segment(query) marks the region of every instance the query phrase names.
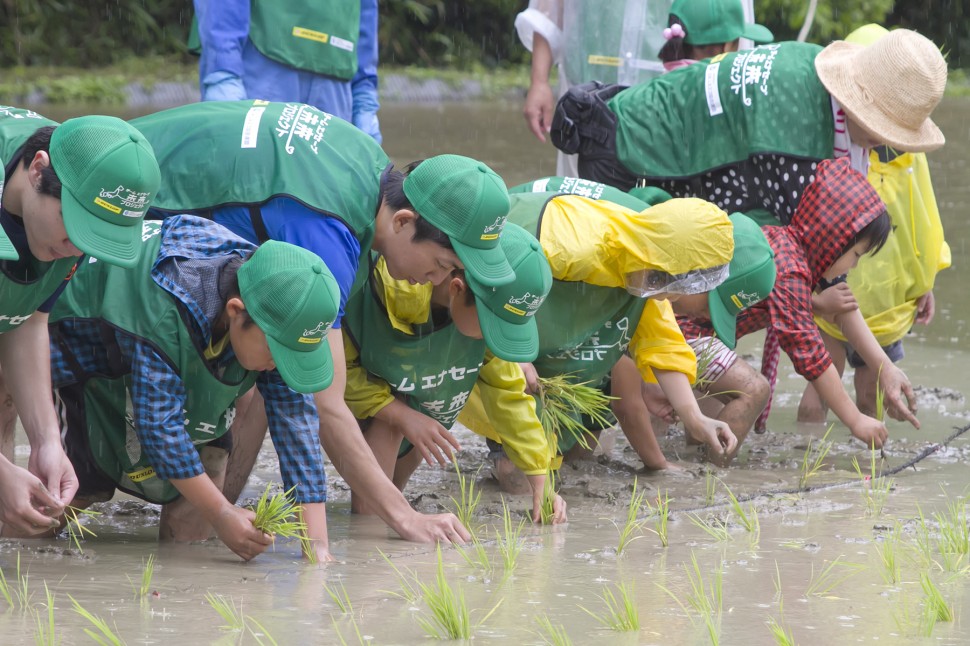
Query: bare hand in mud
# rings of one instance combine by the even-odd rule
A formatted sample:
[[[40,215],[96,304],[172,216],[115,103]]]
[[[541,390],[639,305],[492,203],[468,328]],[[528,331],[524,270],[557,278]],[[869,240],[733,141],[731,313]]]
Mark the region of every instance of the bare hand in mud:
[[[832,286],[813,296],[813,312],[823,317],[828,318],[858,309],[858,304],[849,286],[845,281]]]
[[[217,535],[227,547],[245,561],[250,560],[264,551],[273,543],[274,537],[259,530],[253,525],[255,514],[252,510],[242,508],[227,503],[213,521],[213,526]]]
[[[929,291],[917,299],[916,304],[916,312],[915,323],[929,325],[932,321],[935,315],[935,297],[933,291]]]
[[[863,442],[867,448],[882,448],[888,437],[888,431],[884,423],[872,417],[865,415],[860,415],[859,421],[850,427],[852,435]]]
[[[32,536],[46,532],[58,526],[58,521],[41,511],[62,509],[62,503],[50,494],[43,482],[26,470],[0,458],[0,521],[26,536]]]
[[[413,414],[408,413],[406,418],[399,423],[399,428],[404,435],[415,447],[427,463],[433,467],[436,463],[444,467],[449,461],[454,459],[454,452],[462,449],[454,436],[436,420],[417,411],[412,410]]]
[[[915,415],[917,408],[917,399],[910,383],[904,372],[895,366],[890,366],[882,371],[879,378],[880,386],[884,390],[887,413],[894,419],[908,422],[916,428],[920,429],[920,424]]]
[[[78,489],[79,483],[73,467],[60,442],[50,442],[40,445],[37,449],[32,450],[28,463],[28,470],[39,477],[46,485],[48,490],[55,498],[59,498],[60,504],[49,506],[43,511],[51,516],[60,516],[66,504],[73,500]]]
[[[471,535],[454,514],[449,513],[441,514],[424,514],[414,511],[408,520],[396,529],[405,540],[422,543],[439,542],[447,542],[457,544],[464,544],[471,539]]]
[[[536,370],[532,363],[520,363],[519,365],[523,372],[526,380],[527,387],[526,392],[531,395],[537,394],[539,389],[539,384],[538,375]]]
[[[555,525],[563,523],[568,520],[566,511],[567,505],[565,501],[557,494],[553,502],[553,513],[549,523]],[[542,497],[533,499],[532,519],[533,523],[542,523]]]
[[[721,421],[704,416],[702,416],[698,422],[689,426],[685,423],[685,429],[692,438],[707,445],[711,456],[723,456],[733,454],[738,445],[738,440],[727,424]]]

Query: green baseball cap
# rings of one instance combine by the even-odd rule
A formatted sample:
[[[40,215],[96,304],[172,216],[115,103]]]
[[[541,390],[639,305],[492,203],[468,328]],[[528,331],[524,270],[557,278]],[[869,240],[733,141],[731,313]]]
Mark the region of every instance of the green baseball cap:
[[[676,0],[671,7],[670,13],[680,19],[686,31],[685,43],[698,46],[732,42],[739,38],[747,38],[758,44],[771,43],[774,39],[772,32],[762,25],[747,23],[744,16],[744,11],[741,0]]]
[[[767,298],[774,286],[776,275],[776,268],[773,251],[759,226],[750,218],[738,212],[729,216],[733,226],[734,254],[729,264],[729,277],[708,294],[708,301],[712,323],[718,337],[725,345],[732,349],[736,346],[736,320],[739,312]]]
[[[501,285],[514,280],[514,272],[499,247],[499,239],[508,215],[510,204],[507,188],[503,180],[484,163],[464,156],[447,154],[428,158],[416,166],[408,175],[403,184],[403,191],[420,216],[449,236],[452,244],[468,275],[474,276],[479,283],[489,286]]]
[[[340,292],[332,273],[317,255],[305,249],[283,242],[270,240],[262,244],[237,272],[241,297],[249,314],[265,335],[277,369],[289,387],[300,393],[314,393],[329,387],[333,379],[333,360],[326,336],[339,312]]]
[[[130,268],[137,262],[141,247],[142,220],[160,185],[160,171],[151,146],[138,130],[118,118],[94,115],[71,119],[56,127],[52,135],[49,152],[52,166],[62,185],[61,201],[64,224],[71,242],[86,254],[112,264]]]
[[[480,283],[466,272],[466,280],[475,297],[479,322],[487,345],[494,354],[501,359],[513,362],[531,362],[538,356],[538,334],[535,315],[551,289],[553,281],[550,267],[538,240],[521,227],[509,222],[499,241],[501,249],[514,271],[515,277],[511,282],[497,287],[489,287]]]

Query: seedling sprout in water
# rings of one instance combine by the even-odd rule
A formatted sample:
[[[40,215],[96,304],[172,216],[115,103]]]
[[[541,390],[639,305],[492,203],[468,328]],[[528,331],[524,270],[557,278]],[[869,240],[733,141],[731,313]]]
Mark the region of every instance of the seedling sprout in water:
[[[667,547],[669,543],[667,531],[670,511],[670,504],[671,500],[666,491],[662,494],[658,493],[656,500],[656,507],[650,504],[649,500],[645,502],[652,517],[654,518],[655,526],[652,530],[657,534],[663,547]]]
[[[94,532],[81,523],[81,518],[85,517],[90,518],[101,515],[99,512],[88,509],[80,509],[69,505],[65,510],[66,529],[70,540],[74,543],[79,552],[84,553],[80,543],[85,537],[86,534],[92,537],[97,537]]]
[[[151,592],[151,587],[154,571],[155,559],[154,554],[151,554],[143,565],[141,580],[138,585],[128,576],[129,581],[133,588],[135,595],[135,599],[146,600]]]
[[[550,468],[547,472],[543,488],[543,492],[542,503],[540,509],[540,519],[542,524],[551,524],[555,513],[554,508],[555,500],[557,496],[556,483],[556,471]]]
[[[863,473],[857,458],[853,457],[852,464],[863,485],[863,496],[866,507],[866,516],[877,516],[881,515],[895,482],[894,478],[878,476],[876,465],[876,449],[870,448],[870,467],[868,475]]]
[[[304,553],[313,561],[314,554],[311,543],[307,535],[307,527],[301,516],[301,506],[296,503],[293,494],[295,487],[283,492],[270,495],[273,484],[268,484],[253,510],[255,514],[254,525],[259,531],[282,538],[295,538],[300,540]]]
[[[751,504],[746,511],[728,486],[722,482],[729,498],[731,506],[740,523],[752,537],[752,543],[757,543],[760,536],[760,523],[755,505]]]
[[[84,628],[84,633],[95,642],[103,646],[124,646],[125,642],[110,628],[105,620],[99,616],[92,614],[87,610],[75,599],[69,595],[70,600],[73,603],[75,612],[90,622],[94,629],[88,628]]]
[[[36,627],[35,638],[35,643],[38,646],[56,646],[60,641],[57,636],[56,631],[54,615],[54,596],[50,591],[45,580],[44,584],[46,601],[44,605],[47,610],[42,613],[39,609],[34,609],[34,615]]]
[[[805,488],[810,480],[816,476],[823,465],[824,461],[832,447],[832,442],[828,440],[829,435],[834,427],[834,423],[828,427],[813,454],[813,448],[815,447],[814,440],[810,437],[806,447],[801,466],[801,473],[799,483],[799,488]]]
[[[352,614],[353,608],[351,601],[342,580],[339,583],[339,590],[335,587],[325,585],[324,589],[342,614]]]
[[[16,583],[16,587],[12,587],[7,580],[2,568],[0,568],[0,593],[10,608],[18,607],[22,612],[30,610],[30,601],[32,594],[29,590],[29,573],[25,571],[21,573],[21,556],[19,551],[17,555],[16,575],[17,579]],[[13,600],[16,596],[16,602]]]
[[[520,535],[526,522],[521,518],[517,524],[513,520],[511,511],[503,497],[503,532],[498,537],[498,545],[503,561],[504,578],[510,577],[517,565],[517,559],[522,547]]]
[[[843,561],[841,555],[822,568],[817,575],[813,563],[811,578],[806,594],[808,596],[825,596],[832,592],[835,588],[851,577],[866,569],[865,565]]]
[[[610,401],[617,398],[608,396],[598,389],[589,386],[587,382],[575,383],[571,374],[539,378],[539,397],[541,408],[540,422],[544,429],[556,438],[573,437],[578,444],[587,450],[591,449],[590,440],[597,441],[582,422],[583,417],[589,418],[594,424],[606,429],[614,423],[610,408]]]
[[[620,556],[631,542],[642,536],[642,530],[647,521],[647,518],[640,518],[640,512],[643,506],[647,494],[646,490],[638,491],[638,479],[635,477],[632,488],[630,501],[627,510],[626,518],[622,527],[614,520],[610,521],[617,527],[619,534],[619,539],[617,549],[617,556]]]
[[[457,593],[449,584],[445,576],[440,544],[436,549],[437,557],[437,566],[435,580],[431,585],[418,581],[422,595],[431,615],[423,614],[417,616],[417,620],[422,629],[431,637],[443,640],[471,639],[474,629],[486,620],[500,605],[501,601],[486,614],[478,624],[472,625],[470,613],[462,590],[458,588]]]
[[[634,596],[634,589],[632,584],[621,583],[615,586],[616,592],[608,586],[603,588],[603,594],[598,596],[606,606],[605,611],[601,613],[595,613],[582,606],[579,607],[606,627],[619,632],[636,631],[640,629],[639,615]]]
[[[547,615],[543,614],[536,617],[536,623],[539,628],[538,635],[547,646],[572,646],[572,643],[563,625],[554,625]]]
[[[481,491],[477,490],[475,482],[480,470],[475,472],[475,478],[468,478],[460,469],[457,462],[453,462],[458,479],[460,499],[450,497],[455,507],[455,514],[459,520],[468,530],[472,536],[476,535],[478,528],[472,524],[481,499]]]

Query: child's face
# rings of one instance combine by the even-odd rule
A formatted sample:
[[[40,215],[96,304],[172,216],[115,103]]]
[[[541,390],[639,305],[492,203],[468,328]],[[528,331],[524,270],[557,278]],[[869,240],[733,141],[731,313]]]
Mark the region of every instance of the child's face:
[[[247,317],[239,299],[230,299],[230,304],[226,306],[229,313],[229,331],[230,343],[238,361],[246,370],[261,371],[267,371],[275,368],[275,364],[264,333],[253,321],[246,323]],[[240,304],[236,308],[232,307],[233,300]]]
[[[827,280],[833,280],[847,273],[848,271],[857,266],[860,258],[866,253],[868,245],[868,241],[860,241],[853,246],[850,250],[841,256],[823,273],[823,277]]]
[[[391,234],[386,237],[380,251],[384,257],[388,271],[395,280],[406,280],[413,284],[431,283],[436,285],[442,283],[456,268],[464,269],[455,252],[429,240],[416,242],[412,240],[415,230],[413,211],[403,210],[395,214],[391,227]]]
[[[708,292],[687,295],[675,294],[670,295],[668,299],[675,314],[679,316],[687,316],[693,318],[706,319],[710,319],[710,314],[708,296]]]
[[[847,128],[850,139],[855,144],[864,148],[872,148],[882,145],[884,142],[878,140],[868,133],[851,119],[847,118]]]

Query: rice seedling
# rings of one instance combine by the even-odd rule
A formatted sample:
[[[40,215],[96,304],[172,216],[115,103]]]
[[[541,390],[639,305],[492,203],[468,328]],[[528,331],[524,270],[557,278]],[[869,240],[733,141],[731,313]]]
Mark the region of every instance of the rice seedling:
[[[247,615],[244,618],[248,632],[255,640],[260,645],[267,643],[273,646],[278,646],[278,643],[272,636],[254,617]]]
[[[207,592],[205,599],[209,604],[222,618],[225,623],[219,628],[225,631],[237,632],[242,631],[246,628],[245,619],[240,606],[236,606],[231,597],[227,598],[221,595],[210,592]]]
[[[86,609],[75,599],[69,595],[69,598],[74,606],[74,611],[83,618],[87,619],[94,629],[90,628],[84,628],[84,633],[95,642],[102,646],[124,646],[124,641],[110,628],[105,620],[99,616],[93,614]]]
[[[155,559],[154,554],[151,554],[143,564],[141,580],[137,585],[130,576],[126,575],[133,589],[135,599],[146,600],[151,592],[151,585],[154,573]]]
[[[662,495],[658,493],[655,507],[651,504],[649,500],[645,501],[652,517],[654,518],[655,526],[651,531],[657,534],[663,547],[669,546],[668,535],[668,526],[670,511],[670,504],[671,500],[666,491]]]
[[[555,500],[557,496],[556,481],[556,471],[550,468],[547,472],[544,484],[542,501],[540,509],[540,520],[543,525],[552,523],[555,514],[554,507]]]
[[[378,549],[378,551],[387,564],[391,567],[397,577],[400,587],[400,591],[387,591],[388,593],[401,598],[407,603],[412,604],[416,602],[421,596],[420,590],[417,586],[417,577],[414,571],[408,570],[406,575],[396,566],[384,552]]]
[[[417,616],[417,621],[426,634],[437,639],[470,639],[475,628],[489,618],[501,603],[501,601],[486,614],[478,624],[472,625],[470,613],[461,587],[454,591],[445,576],[440,544],[437,548],[437,566],[434,584],[427,584],[417,581],[431,615],[423,614]]]
[[[760,523],[755,505],[751,504],[746,511],[728,486],[722,482],[727,493],[732,508],[739,522],[752,537],[752,543],[757,543],[760,536]]]
[[[781,624],[773,617],[769,617],[768,626],[775,643],[779,646],[795,646],[795,641],[792,633]]]
[[[454,507],[454,513],[473,536],[477,533],[478,527],[472,523],[475,516],[481,500],[481,491],[476,488],[476,482],[480,468],[475,474],[475,478],[468,478],[461,470],[456,461],[454,465],[458,480],[460,498],[450,497]]]
[[[567,374],[539,378],[540,422],[547,433],[553,434],[556,438],[573,437],[579,445],[588,450],[591,448],[590,439],[595,443],[596,439],[588,430],[581,420],[585,417],[601,428],[607,428],[614,422],[610,408],[610,401],[614,399],[596,388],[590,387],[588,382],[574,383],[574,375]]]
[[[547,615],[543,614],[536,617],[536,622],[539,627],[538,635],[543,641],[543,643],[549,646],[571,646],[572,642],[568,636],[563,625],[554,625]]]
[[[355,618],[351,616],[350,621],[357,639],[356,642],[359,646],[364,646],[368,643],[362,634]],[[341,632],[336,619],[333,619],[333,626],[341,645],[344,646],[348,646],[348,643]]]
[[[353,607],[351,601],[342,580],[338,582],[340,586],[339,590],[335,587],[324,585],[324,589],[342,614],[353,614]]]
[[[800,471],[799,488],[805,488],[811,479],[817,476],[833,444],[828,438],[834,427],[832,423],[828,428],[820,441],[816,444],[813,438],[809,438],[802,461]]]
[[[924,636],[930,636],[937,622],[952,622],[954,618],[953,608],[948,603],[937,586],[933,583],[928,574],[924,572],[921,576],[921,586],[924,592],[924,608],[921,629]]]
[[[877,516],[881,515],[895,482],[894,478],[877,475],[876,461],[876,451],[873,447],[870,451],[870,464],[868,473],[863,473],[857,458],[853,457],[852,461],[853,467],[860,479],[863,486],[862,490],[867,516]]]
[[[269,483],[255,506],[251,508],[255,512],[254,526],[262,532],[282,538],[295,538],[299,540],[305,554],[313,561],[314,553],[308,537],[306,524],[302,519],[301,513],[302,507],[296,503],[293,493],[296,487],[270,495],[273,484]]]
[[[82,509],[71,506],[67,506],[64,513],[66,523],[65,528],[68,534],[69,539],[75,546],[79,552],[83,553],[83,549],[80,542],[88,535],[92,537],[96,537],[95,532],[81,523],[81,518],[91,518],[101,515],[101,513],[90,509]]]
[[[970,528],[965,497],[961,497],[954,500],[948,500],[946,513],[934,512],[933,516],[938,525],[937,549],[940,557],[939,565],[945,571],[954,572],[963,570],[967,568],[967,559],[970,554]]]
[[[458,552],[469,565],[481,571],[484,577],[490,575],[493,570],[493,566],[489,557],[488,551],[480,539],[475,536],[469,546],[455,546]]]
[[[813,564],[810,582],[806,594],[808,596],[826,596],[839,585],[851,577],[865,570],[865,565],[843,561],[841,556],[839,556],[822,569],[817,575]]]
[[[608,586],[604,586],[602,595],[598,595],[605,605],[605,610],[601,613],[595,613],[582,606],[579,607],[609,629],[620,632],[639,631],[640,627],[639,613],[634,598],[634,588],[633,584],[620,583],[614,586],[616,592]]]
[[[885,537],[882,542],[876,544],[876,547],[882,569],[882,575],[885,581],[891,585],[895,585],[899,583],[901,579],[900,543],[901,528],[898,522],[891,533]]]
[[[708,631],[708,635],[712,644],[717,645],[719,640],[723,603],[723,568],[719,566],[715,571],[713,580],[706,586],[696,555],[692,552],[691,556],[693,573],[684,563],[684,568],[692,590],[687,594],[688,603],[703,620]]]
[[[525,522],[521,518],[518,523],[514,523],[510,510],[503,497],[503,532],[497,536],[497,543],[502,557],[504,577],[508,578],[516,568],[518,556],[522,549],[521,534]]]
[[[711,506],[715,504],[716,500],[716,494],[718,478],[714,475],[712,471],[708,470],[705,473],[705,506]]]
[[[13,586],[7,581],[5,573],[0,568],[0,593],[10,608],[18,607],[22,611],[27,611],[31,609],[30,600],[33,594],[29,589],[29,572],[21,570],[21,555],[19,551],[17,554],[16,575],[16,582]]]
[[[8,606],[11,610],[14,606],[14,602],[13,599],[14,593],[11,589],[11,587],[6,578],[6,576],[2,568],[0,568],[0,595],[2,595]],[[20,555],[18,551],[18,571],[19,569],[19,561]]]
[[[712,515],[706,520],[694,514],[687,513],[687,517],[693,524],[703,530],[716,541],[727,541],[731,539],[726,523],[722,520]]]
[[[646,490],[638,491],[638,481],[635,477],[631,492],[631,496],[625,520],[622,528],[615,520],[611,520],[619,533],[619,537],[617,549],[617,556],[622,555],[627,546],[633,541],[642,536],[642,529],[649,519],[639,517],[647,494]]]
[[[59,642],[56,632],[54,614],[54,596],[50,591],[45,580],[44,586],[46,602],[45,600],[46,613],[42,613],[38,610],[34,609],[34,616],[36,628],[34,639],[36,646],[56,646]]]
[[[934,552],[933,541],[926,519],[919,504],[916,504],[918,515],[914,540],[912,544],[919,561],[919,565],[923,568],[929,567],[936,564],[933,556]]]

